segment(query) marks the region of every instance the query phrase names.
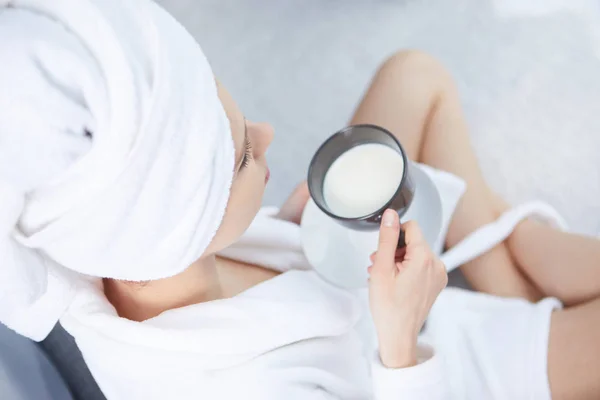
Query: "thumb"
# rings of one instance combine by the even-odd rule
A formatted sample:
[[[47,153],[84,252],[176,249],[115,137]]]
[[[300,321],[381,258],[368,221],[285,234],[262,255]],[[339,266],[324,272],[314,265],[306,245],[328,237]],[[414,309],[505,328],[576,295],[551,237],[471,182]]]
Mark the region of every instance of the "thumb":
[[[380,229],[376,263],[375,264],[382,267],[392,269],[396,268],[395,259],[400,231],[400,224],[399,217],[396,211],[389,209],[388,208],[383,215]]]

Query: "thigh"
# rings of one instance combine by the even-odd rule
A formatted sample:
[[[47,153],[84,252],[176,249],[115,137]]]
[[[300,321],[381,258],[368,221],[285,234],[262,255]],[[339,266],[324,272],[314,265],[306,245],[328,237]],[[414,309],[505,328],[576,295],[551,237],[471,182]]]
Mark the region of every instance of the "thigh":
[[[553,399],[559,400],[600,399],[600,298],[583,304],[553,313],[551,324],[548,357],[548,372]]]
[[[462,178],[467,184],[467,191],[458,205],[448,231],[447,246],[453,246],[476,229],[496,219],[497,215],[492,207],[489,189],[485,183],[469,140],[467,125],[461,108],[458,94],[451,76],[440,63],[430,56],[419,52],[409,51],[399,53],[383,64],[366,93],[351,122],[355,124],[364,123],[376,124],[385,127],[397,136],[411,159],[415,160],[452,173]],[[504,245],[499,245],[488,253],[465,265],[461,269],[472,286],[479,291],[506,296],[520,296],[530,299],[539,297],[535,289],[517,269]]]
[[[381,66],[366,92],[352,119],[350,124],[373,124],[381,126],[389,130],[399,139],[409,158],[419,161],[426,124],[432,109],[436,92],[436,82],[432,79],[433,68],[437,65],[430,56],[416,51],[406,51],[398,53],[389,59]]]

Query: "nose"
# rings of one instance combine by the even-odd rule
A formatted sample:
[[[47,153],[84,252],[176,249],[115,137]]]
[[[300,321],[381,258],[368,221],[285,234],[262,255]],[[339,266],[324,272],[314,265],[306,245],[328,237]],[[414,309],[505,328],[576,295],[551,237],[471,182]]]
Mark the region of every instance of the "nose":
[[[274,135],[274,130],[272,126],[267,123],[261,123],[247,122],[248,126],[248,134],[253,147],[253,154],[255,158],[259,158],[263,156],[266,152],[273,139]]]

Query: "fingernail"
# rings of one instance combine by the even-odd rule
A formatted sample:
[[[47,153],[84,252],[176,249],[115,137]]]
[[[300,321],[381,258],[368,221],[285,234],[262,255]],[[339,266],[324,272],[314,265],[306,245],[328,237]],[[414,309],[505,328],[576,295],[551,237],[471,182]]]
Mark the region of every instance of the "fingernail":
[[[386,227],[393,227],[395,222],[396,215],[397,215],[395,211],[393,210],[389,209],[384,212],[382,220],[382,224]]]

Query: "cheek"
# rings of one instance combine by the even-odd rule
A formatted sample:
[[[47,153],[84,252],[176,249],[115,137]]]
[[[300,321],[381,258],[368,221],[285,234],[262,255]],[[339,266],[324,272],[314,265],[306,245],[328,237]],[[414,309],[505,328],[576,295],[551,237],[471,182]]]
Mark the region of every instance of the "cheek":
[[[255,165],[251,165],[248,170],[243,172],[234,182],[231,189],[231,193],[226,212],[221,225],[210,247],[210,253],[214,253],[220,251],[234,243],[246,230],[256,215],[261,206],[264,189],[264,174],[260,174],[258,169]]]
[[[259,167],[256,165],[251,165],[247,171],[245,171],[239,182],[236,182],[236,187],[232,187],[232,203],[234,203],[238,214],[239,220],[249,224],[253,220],[261,205],[265,187],[264,178],[264,173],[261,173]]]

